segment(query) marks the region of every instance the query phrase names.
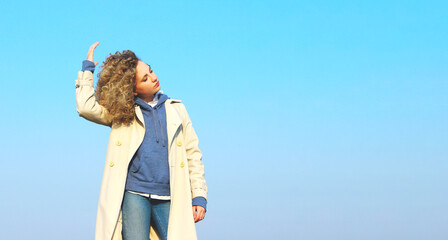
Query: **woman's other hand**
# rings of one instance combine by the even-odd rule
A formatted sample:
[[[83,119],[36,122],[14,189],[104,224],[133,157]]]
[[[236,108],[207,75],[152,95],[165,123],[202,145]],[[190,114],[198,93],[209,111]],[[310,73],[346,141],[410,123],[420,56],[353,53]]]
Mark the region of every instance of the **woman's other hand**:
[[[199,206],[193,206],[192,209],[193,209],[193,213],[194,221],[197,222],[203,220],[205,216],[205,209],[203,207]]]
[[[95,48],[99,45],[99,42],[98,42],[94,43],[94,44],[90,46],[87,56],[87,60],[95,63],[94,64],[95,66],[99,63],[98,62],[94,62],[93,59],[94,52]]]

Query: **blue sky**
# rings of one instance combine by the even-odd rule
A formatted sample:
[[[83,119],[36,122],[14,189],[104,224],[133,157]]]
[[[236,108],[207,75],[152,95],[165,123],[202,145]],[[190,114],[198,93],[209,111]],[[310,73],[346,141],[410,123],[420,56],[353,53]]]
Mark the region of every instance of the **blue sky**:
[[[183,99],[199,137],[209,190],[207,219],[197,224],[199,239],[344,239],[433,239],[448,239],[447,175],[448,161],[448,18],[446,1],[111,1],[10,1],[0,4],[0,44],[3,55],[0,62],[1,159],[0,178],[3,239],[93,239],[97,204],[108,138],[109,129],[78,117],[75,104],[75,79],[90,45],[99,40],[94,60],[101,62],[111,53],[129,48],[151,65],[159,77],[162,89],[171,98]]]

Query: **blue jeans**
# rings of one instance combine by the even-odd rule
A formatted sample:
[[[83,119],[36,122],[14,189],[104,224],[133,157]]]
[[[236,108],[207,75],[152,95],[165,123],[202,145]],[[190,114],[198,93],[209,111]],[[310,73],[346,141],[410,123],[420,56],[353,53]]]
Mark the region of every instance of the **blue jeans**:
[[[153,220],[160,236],[162,240],[167,240],[167,233],[169,213],[170,204],[170,200],[162,200],[152,199],[125,191],[122,207],[122,232],[123,240],[148,240],[151,220]]]

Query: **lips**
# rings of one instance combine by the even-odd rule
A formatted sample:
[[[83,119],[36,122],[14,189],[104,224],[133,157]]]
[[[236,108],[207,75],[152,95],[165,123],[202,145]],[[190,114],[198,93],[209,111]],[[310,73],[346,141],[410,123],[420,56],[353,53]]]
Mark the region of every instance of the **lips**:
[[[157,82],[154,87],[158,87],[159,86],[159,82]]]

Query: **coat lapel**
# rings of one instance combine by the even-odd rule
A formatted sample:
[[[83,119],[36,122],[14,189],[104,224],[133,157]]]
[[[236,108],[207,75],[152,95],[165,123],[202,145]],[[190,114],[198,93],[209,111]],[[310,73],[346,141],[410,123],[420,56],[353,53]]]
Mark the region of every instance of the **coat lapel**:
[[[175,135],[178,130],[179,126],[182,124],[183,120],[179,112],[178,112],[174,106],[174,103],[180,102],[180,100],[169,99],[165,101],[165,105],[167,124],[168,144],[168,146],[171,146],[173,140]]]
[[[144,127],[145,125],[145,124],[142,112],[140,108],[140,106],[136,105],[135,109],[135,113],[137,117],[137,118]]]
[[[144,127],[145,125],[142,112],[140,108],[141,107],[136,106],[135,109],[135,113],[137,117],[130,126],[128,126],[129,130],[128,130],[132,138],[130,138],[129,151],[129,153],[126,164],[129,164],[136,151],[137,151],[143,141],[145,133],[145,129]]]

